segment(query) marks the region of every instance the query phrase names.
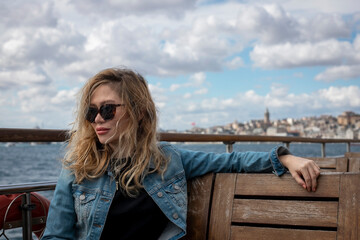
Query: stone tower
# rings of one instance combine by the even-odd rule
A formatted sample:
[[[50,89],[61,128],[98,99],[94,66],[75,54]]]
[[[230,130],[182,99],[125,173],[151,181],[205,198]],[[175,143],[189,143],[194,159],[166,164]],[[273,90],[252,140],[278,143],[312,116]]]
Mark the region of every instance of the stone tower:
[[[266,110],[264,114],[264,121],[265,125],[270,125],[270,114],[268,108],[266,108]]]

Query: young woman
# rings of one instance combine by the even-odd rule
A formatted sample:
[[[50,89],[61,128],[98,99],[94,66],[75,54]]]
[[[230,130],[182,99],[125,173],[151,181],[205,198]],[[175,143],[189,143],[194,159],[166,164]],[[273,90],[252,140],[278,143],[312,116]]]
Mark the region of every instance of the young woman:
[[[280,177],[288,170],[300,185],[310,191],[316,191],[319,168],[313,161],[291,155],[285,147],[276,147],[269,152],[240,152],[216,154],[179,149],[167,143],[158,143],[156,136],[157,119],[156,110],[146,82],[142,76],[128,69],[105,69],[89,79],[82,89],[75,123],[72,130],[63,166],[49,211],[47,223],[43,239],[112,239],[114,235],[118,239],[178,239],[186,234],[187,193],[186,180],[211,172],[273,172]]]

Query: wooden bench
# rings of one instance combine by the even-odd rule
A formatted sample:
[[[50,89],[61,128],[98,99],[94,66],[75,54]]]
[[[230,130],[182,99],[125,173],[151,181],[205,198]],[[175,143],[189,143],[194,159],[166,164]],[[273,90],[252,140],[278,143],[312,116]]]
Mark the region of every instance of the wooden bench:
[[[360,172],[360,152],[348,152],[344,155],[349,159],[349,172]]]
[[[226,173],[210,174],[191,180],[189,185],[188,234],[182,239],[194,239],[198,240],[207,239],[231,240],[238,239],[264,239],[268,240],[277,239],[329,239],[356,240],[360,239],[360,173],[338,173],[324,172],[320,174],[317,192],[308,192],[300,187],[289,174],[279,177],[272,174],[246,174]]]
[[[349,152],[345,153],[344,157],[305,157],[313,160],[319,165],[321,172],[360,172],[360,153],[356,152]]]
[[[327,171],[334,172],[347,172],[348,170],[348,165],[349,161],[348,157],[306,157],[307,159],[311,159],[315,161],[318,165],[320,168],[321,172],[329,172]]]

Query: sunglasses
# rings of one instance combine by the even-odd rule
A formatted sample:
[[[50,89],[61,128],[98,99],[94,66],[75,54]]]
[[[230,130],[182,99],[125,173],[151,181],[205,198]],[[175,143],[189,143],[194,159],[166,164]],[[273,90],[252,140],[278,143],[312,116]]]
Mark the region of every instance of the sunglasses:
[[[98,113],[100,113],[100,115],[105,121],[113,119],[116,113],[116,108],[120,106],[125,106],[125,104],[105,104],[99,107],[99,109],[96,107],[89,107],[85,117],[88,122],[93,123],[95,122],[95,119]]]

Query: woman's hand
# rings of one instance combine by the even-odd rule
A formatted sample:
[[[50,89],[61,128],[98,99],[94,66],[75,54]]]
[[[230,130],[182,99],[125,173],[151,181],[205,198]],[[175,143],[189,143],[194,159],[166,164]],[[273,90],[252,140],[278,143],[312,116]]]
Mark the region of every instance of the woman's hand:
[[[298,184],[308,191],[316,191],[317,183],[317,179],[320,173],[320,169],[316,163],[312,160],[307,159],[291,155],[283,155],[279,157],[280,162],[288,169]]]

